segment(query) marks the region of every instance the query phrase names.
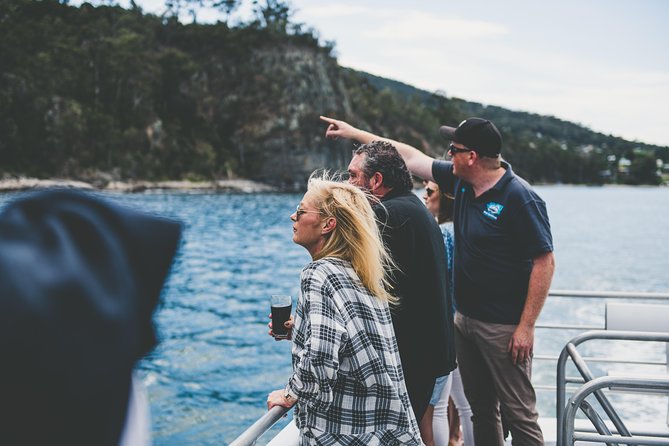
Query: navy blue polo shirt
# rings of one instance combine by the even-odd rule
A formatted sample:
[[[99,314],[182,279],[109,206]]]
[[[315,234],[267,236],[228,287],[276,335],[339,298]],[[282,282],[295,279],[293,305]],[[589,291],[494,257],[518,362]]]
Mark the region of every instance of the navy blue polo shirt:
[[[553,250],[551,231],[545,203],[531,188],[527,182],[514,174],[510,165],[502,161],[506,172],[494,186],[476,198],[472,186],[454,175],[452,162],[434,160],[432,168],[433,178],[443,191],[453,191],[455,196],[454,221],[455,247],[454,262],[454,293],[458,311],[467,316],[489,323],[518,324],[524,307],[534,257]]]

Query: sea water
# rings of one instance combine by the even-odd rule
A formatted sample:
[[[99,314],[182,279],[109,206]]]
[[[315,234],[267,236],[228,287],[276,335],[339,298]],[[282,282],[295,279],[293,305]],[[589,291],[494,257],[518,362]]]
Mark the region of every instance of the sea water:
[[[210,445],[220,446],[229,443],[266,411],[266,396],[270,391],[284,387],[291,370],[289,341],[273,341],[268,335],[269,295],[276,294],[298,295],[300,270],[309,260],[308,252],[293,243],[290,216],[302,196],[297,194],[233,194],[166,192],[148,192],[139,194],[99,194],[104,197],[130,207],[178,219],[184,223],[183,239],[163,294],[162,305],[155,316],[161,344],[139,365],[139,374],[147,386],[151,403],[154,443],[158,446]],[[553,233],[557,266],[553,282],[553,289],[669,292],[669,188],[621,187],[541,186],[535,188],[547,203]],[[603,324],[603,303],[583,300],[561,301],[547,301],[541,320],[550,322]],[[565,340],[548,331],[537,330],[536,350],[547,349],[556,355]],[[639,416],[650,416],[654,411],[666,416],[666,399],[646,404],[629,403]],[[536,363],[534,373],[540,383],[554,385],[555,363]],[[554,417],[554,392],[538,391],[540,414]],[[21,195],[0,194],[0,204]],[[289,418],[278,423],[275,433]],[[266,444],[267,436],[258,443]]]

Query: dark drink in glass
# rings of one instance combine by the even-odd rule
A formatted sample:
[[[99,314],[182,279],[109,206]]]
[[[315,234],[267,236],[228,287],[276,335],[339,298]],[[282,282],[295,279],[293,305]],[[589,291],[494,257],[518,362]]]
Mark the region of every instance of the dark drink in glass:
[[[272,330],[276,338],[287,338],[288,334],[288,330],[284,325],[285,322],[289,320],[291,312],[292,300],[290,295],[271,295]]]

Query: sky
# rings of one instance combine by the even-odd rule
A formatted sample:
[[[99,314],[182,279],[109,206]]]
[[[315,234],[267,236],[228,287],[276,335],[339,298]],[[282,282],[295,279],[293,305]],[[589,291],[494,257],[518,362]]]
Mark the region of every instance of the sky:
[[[480,0],[473,2],[446,0],[417,0],[413,2],[394,0],[289,0],[294,12],[292,20],[316,29],[322,41],[335,41],[335,53],[341,65],[399,81],[430,91],[440,91],[451,97],[517,110],[553,116],[585,126],[595,131],[647,143],[669,146],[669,37],[669,0],[571,0],[549,1],[523,0]],[[164,0],[135,0],[146,12],[159,13],[164,10]],[[208,11],[198,13],[198,22],[216,21],[217,15]],[[245,9],[237,13],[243,18]]]

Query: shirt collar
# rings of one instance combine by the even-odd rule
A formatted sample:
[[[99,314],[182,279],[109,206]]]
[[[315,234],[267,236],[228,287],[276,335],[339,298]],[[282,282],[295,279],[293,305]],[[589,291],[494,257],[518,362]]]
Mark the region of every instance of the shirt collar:
[[[392,198],[394,198],[411,192],[403,191],[400,189],[392,189],[385,195],[381,198],[380,197],[380,201],[386,201]]]
[[[505,172],[501,178],[497,182],[494,186],[489,189],[489,191],[496,190],[501,191],[511,180],[515,175],[510,164],[505,161],[501,161],[501,165],[505,170]]]

